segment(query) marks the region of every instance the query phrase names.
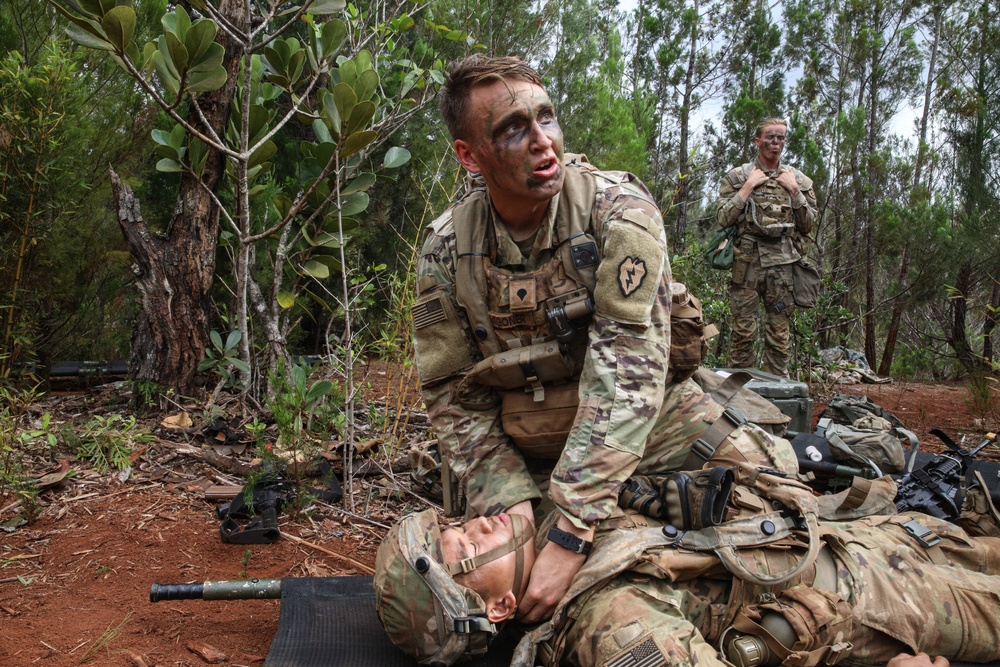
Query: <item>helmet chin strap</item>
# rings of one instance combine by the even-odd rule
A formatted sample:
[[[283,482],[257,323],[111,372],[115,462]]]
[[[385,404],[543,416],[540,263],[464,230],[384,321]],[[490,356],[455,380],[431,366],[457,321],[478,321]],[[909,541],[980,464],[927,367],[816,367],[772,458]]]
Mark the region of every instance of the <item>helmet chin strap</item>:
[[[516,551],[515,570],[513,588],[515,595],[520,595],[521,588],[525,574],[524,569],[524,553],[520,548],[534,536],[534,526],[523,516],[516,514],[510,514],[513,532],[512,539],[506,543],[472,558],[468,558],[446,566],[448,571],[453,577],[458,574],[468,573],[484,565]]]

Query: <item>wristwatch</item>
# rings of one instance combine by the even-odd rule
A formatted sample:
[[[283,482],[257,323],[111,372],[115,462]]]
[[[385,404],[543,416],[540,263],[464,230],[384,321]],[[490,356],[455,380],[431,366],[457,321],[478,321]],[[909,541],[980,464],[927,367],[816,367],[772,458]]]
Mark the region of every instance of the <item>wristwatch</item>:
[[[553,525],[547,535],[547,540],[574,553],[588,555],[592,549],[593,543],[582,539],[568,532],[559,529]]]

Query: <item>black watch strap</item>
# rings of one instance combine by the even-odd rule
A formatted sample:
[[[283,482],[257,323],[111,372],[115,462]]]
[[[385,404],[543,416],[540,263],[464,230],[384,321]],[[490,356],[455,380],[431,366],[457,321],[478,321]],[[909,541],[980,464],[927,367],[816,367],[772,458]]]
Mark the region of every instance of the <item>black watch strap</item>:
[[[586,555],[590,553],[593,543],[582,539],[568,532],[559,529],[553,525],[547,535],[547,540],[574,553]]]

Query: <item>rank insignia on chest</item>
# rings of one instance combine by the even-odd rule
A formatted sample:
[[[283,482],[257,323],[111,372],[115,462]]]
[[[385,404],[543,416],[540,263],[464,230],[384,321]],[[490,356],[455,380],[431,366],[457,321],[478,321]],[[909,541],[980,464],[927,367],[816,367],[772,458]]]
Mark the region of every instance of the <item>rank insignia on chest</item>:
[[[510,309],[512,312],[525,311],[534,311],[537,305],[536,296],[536,284],[534,279],[524,279],[520,280],[511,280],[509,287],[509,293]]]
[[[622,293],[626,298],[639,289],[647,273],[646,264],[642,259],[626,256],[619,265],[618,278],[619,286]]]

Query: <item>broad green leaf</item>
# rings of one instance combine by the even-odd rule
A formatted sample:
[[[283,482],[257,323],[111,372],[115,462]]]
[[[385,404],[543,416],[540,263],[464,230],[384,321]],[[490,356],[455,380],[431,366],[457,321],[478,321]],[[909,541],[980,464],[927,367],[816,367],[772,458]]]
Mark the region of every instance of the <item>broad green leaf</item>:
[[[341,119],[349,119],[354,107],[357,102],[357,97],[352,87],[346,83],[342,82],[336,85],[333,91],[333,94],[337,110]]]
[[[201,19],[193,23],[184,40],[191,62],[195,64],[199,62],[215,39],[217,32],[217,26],[214,22],[208,19]]]
[[[405,164],[410,160],[411,154],[407,149],[393,146],[389,149],[386,154],[383,162],[383,166],[388,169],[392,169],[397,168]]]
[[[177,149],[170,145],[158,144],[153,151],[160,157],[179,162],[181,158],[180,154]]]
[[[365,192],[357,192],[341,198],[340,207],[342,216],[353,216],[363,212],[367,209],[369,202],[369,195]]]
[[[246,362],[241,359],[233,357],[229,359],[230,363],[239,370],[244,373],[250,372],[250,367]]]
[[[313,384],[310,388],[306,396],[306,400],[311,401],[315,400],[328,394],[334,387],[333,383],[328,380],[321,380]]]
[[[288,309],[293,307],[295,303],[295,296],[290,292],[284,290],[280,290],[277,296],[277,301],[280,307],[284,309]]]
[[[342,11],[346,6],[346,0],[316,0],[309,6],[308,11],[313,14],[332,14]]]
[[[358,192],[367,190],[376,182],[376,178],[375,174],[368,172],[360,174],[348,183],[341,191],[341,196],[346,196]]]
[[[67,35],[70,39],[84,47],[107,51],[114,51],[114,46],[109,42],[76,25],[68,25],[65,31]]]
[[[183,145],[186,133],[184,127],[177,122],[172,129],[169,136],[169,144],[175,148],[179,149]]]
[[[73,3],[87,12],[97,16],[102,17],[107,10],[101,0],[79,0],[79,3]]]
[[[407,14],[403,14],[396,19],[393,27],[397,31],[401,32],[409,29],[413,27],[415,23],[412,17]]]
[[[361,50],[355,55],[354,60],[357,70],[358,76],[365,71],[372,69],[372,56],[370,52],[366,50]]]
[[[331,134],[325,123],[319,119],[315,119],[311,125],[314,134],[320,142],[334,142]]]
[[[162,85],[175,97],[179,92],[180,83],[170,70],[170,67],[165,63],[165,59],[162,51],[158,50],[153,54],[153,63]]]
[[[371,101],[364,101],[355,105],[348,121],[345,134],[351,134],[367,127],[375,115],[376,107]]]
[[[293,203],[291,199],[285,195],[281,194],[277,194],[272,198],[272,202],[279,216],[283,219],[286,217],[291,208]]]
[[[252,187],[248,190],[248,199],[254,199],[261,194],[266,190],[268,186],[263,184],[259,184]],[[269,169],[271,163],[265,163]]]
[[[141,54],[138,49],[138,45],[133,41],[126,46],[125,55],[134,65],[140,72],[144,69],[144,65]]]
[[[310,260],[303,266],[303,270],[311,276],[318,279],[325,279],[329,277],[330,273],[329,268],[325,265],[314,260]]]
[[[340,82],[353,86],[359,72],[356,63],[352,60],[345,60],[339,66],[338,70],[340,78]]]
[[[210,333],[210,338],[215,348],[220,351],[224,349],[223,346],[221,336],[217,331],[213,329]]]
[[[180,73],[186,70],[189,62],[187,49],[177,36],[172,32],[167,31],[164,35],[171,61],[177,72]]]
[[[189,70],[189,82],[187,90],[192,93],[209,92],[217,90],[223,86],[227,79],[227,71],[221,66],[210,72],[196,72],[193,70]]]
[[[186,37],[187,33],[191,26],[191,21],[189,16],[183,6],[178,5],[175,12],[169,13],[165,15],[161,18],[161,23],[166,31],[174,33],[175,37],[183,41]]]
[[[322,57],[327,58],[333,56],[338,52],[346,41],[347,33],[347,28],[345,23],[338,19],[334,19],[323,24],[321,37],[322,51]]]
[[[428,73],[432,80],[439,85],[445,85],[445,75],[441,70],[437,69],[429,69]]]
[[[120,6],[111,9],[104,17],[102,21],[102,27],[118,53],[124,53],[131,42],[136,24],[136,16],[132,7]]]
[[[196,137],[192,137],[189,142],[188,149],[188,159],[191,166],[195,173],[200,176],[203,172],[208,153],[204,142]]]
[[[183,171],[182,165],[177,161],[167,158],[163,158],[156,163],[156,171],[171,173],[178,173]]]
[[[339,112],[334,94],[328,90],[321,91],[322,108],[330,127],[335,134],[339,136],[342,130],[342,125],[341,116]]]
[[[225,348],[228,351],[234,349],[237,344],[238,344],[242,337],[242,333],[239,329],[235,329],[229,333],[226,341]]]
[[[159,144],[166,146],[170,146],[170,133],[164,130],[156,129],[151,130],[151,136],[154,141]]]
[[[191,72],[196,72],[211,71],[222,65],[226,51],[222,45],[212,41],[208,46],[205,52],[197,62],[192,61],[189,63]]]
[[[355,133],[351,135],[344,141],[341,152],[341,157],[345,158],[362,150],[373,142],[378,136],[377,132],[368,130]]]
[[[322,246],[328,248],[336,249],[341,247],[341,244],[339,234],[335,234],[327,232],[323,232],[316,237],[314,245]]]
[[[250,168],[261,165],[274,156],[277,151],[277,148],[273,141],[269,140],[251,154],[248,164]]]
[[[273,112],[261,105],[255,104],[251,106],[248,126],[249,132],[249,136],[251,143],[255,143],[255,140],[267,132],[269,123],[273,117]]]
[[[377,90],[379,83],[379,78],[377,73],[373,70],[366,70],[359,75],[353,87],[358,98],[360,101],[370,100]]]
[[[445,38],[450,41],[460,41],[465,40],[469,33],[459,30],[451,30],[445,34]]]
[[[180,78],[180,74],[171,58],[170,49],[166,35],[161,35],[157,41],[157,46],[162,60],[164,64],[173,78],[179,81]]]

